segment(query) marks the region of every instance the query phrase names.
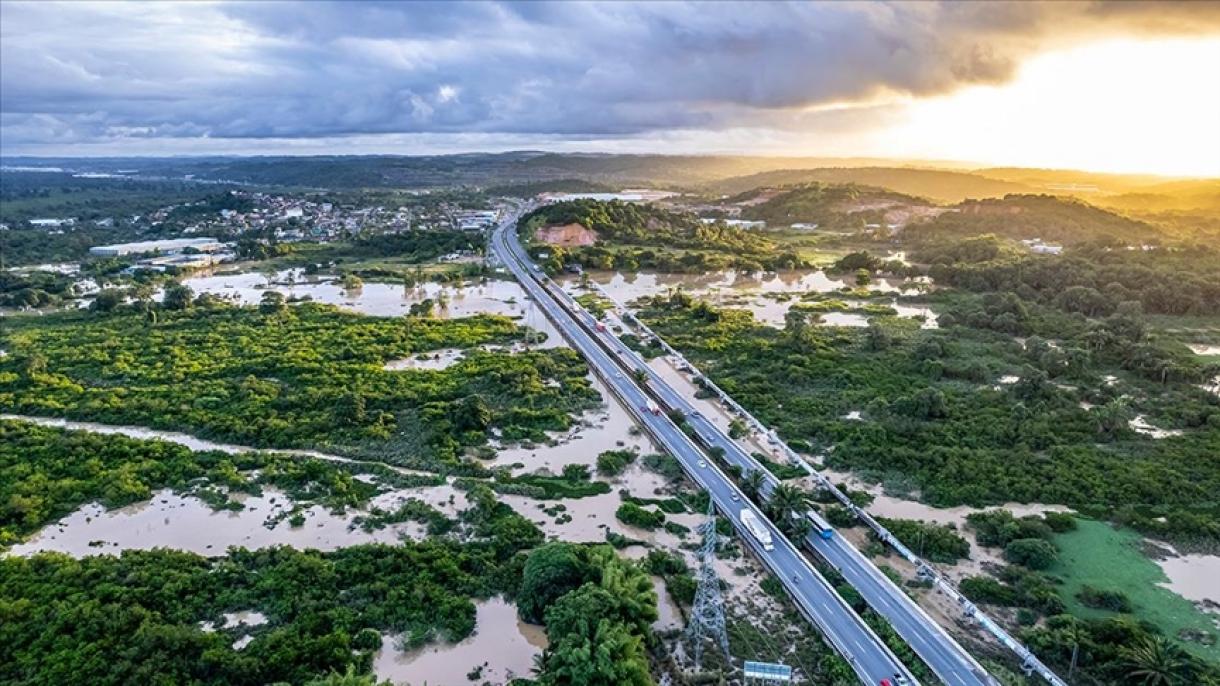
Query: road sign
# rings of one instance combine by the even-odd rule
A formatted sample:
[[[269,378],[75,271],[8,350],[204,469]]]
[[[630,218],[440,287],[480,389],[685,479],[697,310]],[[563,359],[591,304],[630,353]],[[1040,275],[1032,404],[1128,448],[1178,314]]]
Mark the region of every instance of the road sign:
[[[754,679],[758,679],[770,682],[790,682],[792,677],[792,668],[783,664],[749,661],[745,661],[743,669],[746,680]]]

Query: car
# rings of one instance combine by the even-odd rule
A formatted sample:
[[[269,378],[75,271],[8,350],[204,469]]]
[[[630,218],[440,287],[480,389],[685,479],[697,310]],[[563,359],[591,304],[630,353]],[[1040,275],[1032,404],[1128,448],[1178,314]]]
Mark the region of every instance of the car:
[[[622,378],[622,374],[623,373],[616,371],[614,375],[615,375],[615,378]]]
[[[731,494],[731,500],[737,503],[740,499],[739,495],[735,492]]]
[[[888,679],[884,678],[879,682],[879,686],[893,686],[892,682]]]
[[[706,468],[708,463],[704,460],[699,460],[698,462],[698,466],[702,468]]]
[[[895,686],[908,686],[910,682],[906,677],[900,674],[894,674],[892,679]]]

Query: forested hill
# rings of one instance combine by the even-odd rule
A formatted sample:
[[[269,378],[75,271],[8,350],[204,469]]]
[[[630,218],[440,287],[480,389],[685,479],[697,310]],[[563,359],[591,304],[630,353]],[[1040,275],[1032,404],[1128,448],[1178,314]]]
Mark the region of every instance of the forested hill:
[[[783,169],[724,179],[708,184],[708,190],[719,193],[736,194],[760,187],[772,187],[810,183],[853,184],[881,187],[900,193],[927,198],[942,203],[957,203],[969,198],[1000,197],[1007,194],[1031,192],[1035,187],[1008,180],[989,178],[974,173],[944,170],[886,167],[835,167],[815,169]]]
[[[966,201],[928,222],[909,226],[902,232],[905,239],[919,240],[955,239],[987,234],[992,234],[1016,240],[1039,239],[1047,242],[1069,244],[1091,242],[1101,239],[1113,239],[1129,245],[1137,245],[1161,239],[1163,235],[1161,231],[1145,222],[1134,220],[1071,198],[1046,195],[1008,195],[1003,198]]]
[[[754,200],[757,204],[743,206],[741,218],[766,221],[772,227],[800,222],[817,224],[823,228],[860,228],[869,223],[887,222],[886,214],[898,209],[915,211],[930,210],[934,207],[930,202],[887,189],[851,184],[810,183],[779,189],[757,189],[743,193],[728,201],[740,204]]]
[[[578,224],[596,233],[599,241],[620,244],[715,250],[751,254],[764,251],[775,246],[755,234],[719,223],[706,224],[693,214],[672,212],[652,205],[582,199],[546,205],[525,216],[520,222],[524,234],[529,235],[539,227],[558,225]]]

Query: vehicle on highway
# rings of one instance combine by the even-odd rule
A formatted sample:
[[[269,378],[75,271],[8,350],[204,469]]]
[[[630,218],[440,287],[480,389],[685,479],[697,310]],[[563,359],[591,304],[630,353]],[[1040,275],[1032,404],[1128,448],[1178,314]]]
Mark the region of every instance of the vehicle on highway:
[[[750,508],[743,508],[740,513],[740,518],[742,523],[762,546],[764,550],[769,552],[774,550],[774,545],[772,536],[770,531]]]
[[[606,327],[604,323],[600,321],[598,321],[595,325],[596,329],[600,332],[604,332],[606,331]]]
[[[739,495],[735,492],[731,494],[731,498],[734,502],[738,502],[740,499]]]
[[[706,461],[702,460],[698,461],[698,466],[701,468],[705,468],[708,466],[707,465]]]
[[[807,519],[812,523],[814,530],[821,539],[828,540],[833,537],[833,529],[829,523],[815,511],[809,509],[806,514]]]
[[[893,675],[893,683],[897,686],[908,686],[910,682],[905,676],[897,673]]]
[[[659,406],[652,400],[648,400],[644,408],[644,410],[658,416],[661,414],[661,410]]]

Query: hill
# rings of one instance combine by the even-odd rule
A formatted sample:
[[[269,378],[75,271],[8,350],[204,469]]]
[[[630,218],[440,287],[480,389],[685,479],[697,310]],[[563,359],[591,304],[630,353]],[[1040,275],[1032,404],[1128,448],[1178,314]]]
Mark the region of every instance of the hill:
[[[934,240],[992,234],[1016,240],[1035,239],[1056,243],[1071,244],[1111,238],[1134,246],[1162,238],[1162,232],[1152,225],[1117,214],[1074,198],[1048,195],[1008,195],[1003,198],[964,201],[929,222],[909,226],[903,232],[904,238],[918,240]]]
[[[745,219],[766,221],[770,226],[782,226],[797,223],[813,223],[824,229],[860,229],[870,224],[902,226],[910,222],[934,217],[943,210],[925,200],[882,188],[852,184],[828,184],[815,182],[776,189],[757,189],[743,193],[725,202],[740,207],[740,216]]]
[[[974,173],[931,169],[887,167],[833,167],[829,168],[805,169],[789,168],[724,179],[708,184],[706,190],[716,193],[735,195],[757,187],[792,185],[814,182],[840,184],[858,184],[885,188],[899,193],[927,198],[940,203],[957,203],[969,198],[1000,197],[1007,194],[1032,192],[1033,188],[1025,184],[989,178]]]

